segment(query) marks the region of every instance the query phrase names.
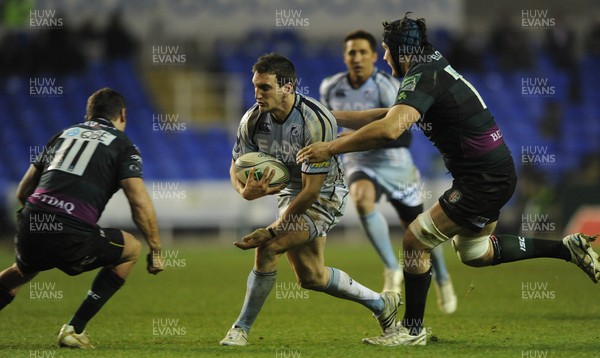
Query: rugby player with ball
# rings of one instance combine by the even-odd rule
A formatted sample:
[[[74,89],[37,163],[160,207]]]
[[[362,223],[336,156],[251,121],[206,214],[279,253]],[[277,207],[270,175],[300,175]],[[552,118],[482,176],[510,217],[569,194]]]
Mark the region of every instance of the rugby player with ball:
[[[324,265],[324,248],[327,233],[339,220],[343,213],[348,192],[343,180],[343,168],[338,156],[333,156],[321,162],[309,164],[296,164],[296,156],[299,149],[316,142],[329,142],[337,136],[337,125],[334,117],[318,100],[295,92],[297,77],[293,63],[285,57],[272,53],[260,57],[253,67],[253,84],[257,103],[245,113],[238,128],[237,139],[233,151],[230,173],[231,183],[244,199],[253,200],[269,195],[277,194],[279,213],[277,219],[265,228],[259,228],[234,244],[241,249],[255,249],[255,264],[248,277],[246,294],[240,314],[220,344],[224,346],[247,346],[249,332],[275,283],[280,256],[285,253],[302,288],[323,292],[336,297],[354,301],[368,308],[378,320],[383,332],[395,326],[395,316],[401,299],[399,294],[391,292],[377,293],[354,281],[346,272]],[[277,164],[271,159],[272,167],[263,167],[259,176],[253,164],[259,161],[259,152],[273,157],[285,165],[289,172],[289,182],[271,185],[277,170],[273,170]],[[245,164],[240,158],[252,152],[255,160]],[[242,170],[242,179],[246,179],[245,184],[238,176]]]

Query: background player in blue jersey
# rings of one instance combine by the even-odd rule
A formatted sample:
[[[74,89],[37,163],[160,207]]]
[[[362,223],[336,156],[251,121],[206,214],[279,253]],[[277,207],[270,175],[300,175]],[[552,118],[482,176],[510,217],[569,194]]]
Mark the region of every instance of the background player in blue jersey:
[[[404,76],[394,106],[388,109],[378,109],[356,112],[335,112],[336,118],[341,125],[359,129],[352,134],[328,143],[316,143],[298,152],[298,163],[321,162],[332,155],[376,148],[398,137],[414,123],[423,123],[424,133],[437,148],[444,158],[445,165],[453,177],[452,185],[431,208],[418,216],[410,225],[404,237],[404,250],[420,260],[420,264],[405,268],[406,311],[402,323],[380,336],[364,339],[366,343],[382,345],[426,345],[426,334],[423,324],[426,296],[431,280],[431,269],[427,259],[432,248],[450,239],[460,260],[469,266],[478,267],[541,257],[562,259],[577,264],[596,284],[600,278],[600,264],[597,253],[593,251],[589,243],[598,237],[581,234],[571,234],[560,240],[549,240],[494,233],[500,210],[513,194],[516,184],[516,175],[511,154],[491,113],[475,88],[449,65],[447,60],[428,42],[424,19],[412,20],[405,15],[402,19],[384,24],[383,45],[386,51],[384,57],[395,77]]]
[[[419,172],[408,149],[412,139],[412,132],[406,131],[398,138],[380,148],[364,152],[348,153],[343,158],[350,193],[363,226],[369,239],[384,263],[384,291],[400,292],[403,275],[391,243],[388,226],[383,214],[374,206],[383,193],[396,210],[404,228],[423,211],[423,196]],[[390,107],[394,104],[399,86],[399,81],[374,66],[377,60],[377,43],[373,35],[362,30],[349,33],[344,40],[344,62],[348,70],[334,75],[323,80],[320,87],[321,101],[331,110],[363,110],[384,107]],[[431,255],[438,298],[438,306],[443,313],[452,313],[456,310],[457,300],[444,260],[442,246],[432,249]]]
[[[277,193],[279,213],[275,221],[266,228],[260,228],[234,244],[241,249],[256,248],[254,268],[248,276],[246,296],[240,314],[220,344],[226,346],[245,346],[248,341],[248,333],[275,283],[279,257],[285,253],[302,287],[359,303],[371,310],[384,331],[394,326],[397,308],[400,303],[400,295],[393,292],[377,293],[363,286],[344,272],[336,268],[324,266],[324,249],[327,232],[337,223],[343,212],[348,192],[343,180],[343,168],[337,156],[330,157],[319,163],[297,165],[295,159],[298,150],[310,143],[333,140],[337,133],[337,125],[331,112],[315,99],[295,92],[297,77],[293,63],[285,57],[272,53],[260,57],[253,67],[253,84],[257,103],[246,112],[239,125],[236,144],[233,149],[230,176],[233,187],[246,201]],[[289,184],[270,187],[272,173],[267,168],[259,180],[254,178],[254,168],[249,173],[245,185],[235,176],[234,161],[247,152],[264,152],[277,158],[288,167],[291,177]]]
[[[101,267],[85,299],[68,324],[63,325],[58,337],[60,347],[83,348],[93,348],[84,330],[87,323],[124,283],[139,255],[141,248],[139,241],[130,233],[116,229],[102,228],[96,224],[110,197],[118,190],[122,188],[130,204],[134,221],[144,236],[150,248],[147,258],[147,269],[150,274],[156,274],[164,269],[160,254],[161,245],[154,208],[145,188],[142,178],[142,160],[139,152],[124,133],[126,122],[125,102],[122,96],[114,90],[104,88],[91,95],[87,101],[86,122],[66,128],[51,139],[26,172],[17,189],[17,196],[23,207],[17,214],[16,263],[0,273],[0,310],[9,304],[23,285],[35,277],[38,272],[57,268],[70,275],[75,275]]]

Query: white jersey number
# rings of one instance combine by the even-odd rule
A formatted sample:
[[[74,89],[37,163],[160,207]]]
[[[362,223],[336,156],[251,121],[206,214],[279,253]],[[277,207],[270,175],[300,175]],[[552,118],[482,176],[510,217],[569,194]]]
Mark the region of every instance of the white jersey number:
[[[95,140],[84,140],[77,138],[66,138],[56,151],[54,157],[47,170],[59,170],[76,175],[81,176],[85,170],[99,142]]]
[[[445,71],[451,75],[454,79],[463,81],[473,92],[476,95],[480,102],[483,108],[486,109],[487,107],[485,103],[480,95],[473,85],[454,69],[449,65],[444,68]]]

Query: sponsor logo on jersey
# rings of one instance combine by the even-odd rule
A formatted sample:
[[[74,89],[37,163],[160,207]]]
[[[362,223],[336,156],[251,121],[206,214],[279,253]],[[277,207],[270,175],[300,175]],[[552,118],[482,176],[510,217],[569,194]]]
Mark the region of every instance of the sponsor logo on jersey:
[[[140,172],[141,174],[141,170],[140,166],[139,166],[135,164],[131,164],[129,167],[129,170],[132,172],[136,173]]]
[[[51,206],[62,209],[72,215],[76,205],[71,202],[65,201],[49,195],[34,192],[31,197],[39,200],[39,201]]]
[[[346,97],[346,93],[344,89],[338,89],[337,91],[336,89],[335,96],[338,97]]]
[[[130,164],[128,169],[132,172],[142,174],[142,169],[143,161],[140,155],[136,154],[133,154],[129,156],[131,160],[135,161],[135,162]]]
[[[117,138],[116,136],[104,130],[100,130],[94,129],[91,130],[79,128],[70,128],[61,134],[60,138],[72,138],[71,140],[77,141],[79,139],[86,141],[97,141],[107,146],[111,144],[113,140]]]
[[[142,163],[142,159],[140,155],[134,154],[130,156],[130,159],[138,162],[141,164]]]
[[[314,169],[323,168],[329,168],[331,164],[331,162],[329,161],[324,161],[326,162],[314,163],[310,164],[309,167]]]
[[[267,133],[267,134],[271,133],[271,124],[267,122],[262,122],[258,124],[258,132],[263,133]]]
[[[67,136],[71,136],[69,137],[75,136],[80,133],[80,129],[76,127],[75,127],[67,130],[65,134]]]
[[[455,203],[459,201],[462,197],[462,193],[458,190],[454,189],[448,196],[448,199],[450,203]]]
[[[421,74],[422,73],[419,73],[405,78],[402,82],[400,89],[401,92],[406,91],[414,91],[419,80],[420,80]]]
[[[499,129],[490,134],[490,135],[494,142],[495,142],[501,139],[503,136],[500,130],[501,129]]]
[[[290,133],[292,137],[298,137],[300,134],[301,130],[300,126],[296,125],[292,125],[291,131]]]

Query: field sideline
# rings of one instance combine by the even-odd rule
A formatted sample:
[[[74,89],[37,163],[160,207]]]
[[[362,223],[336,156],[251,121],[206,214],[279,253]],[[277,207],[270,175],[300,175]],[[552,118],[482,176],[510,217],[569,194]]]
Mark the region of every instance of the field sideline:
[[[167,263],[171,268],[155,277],[147,274],[142,261],[138,263],[128,282],[91,322],[86,328],[96,349],[88,352],[60,349],[56,346],[56,335],[62,324],[66,323],[83,298],[95,273],[87,273],[71,279],[60,271],[44,272],[24,288],[14,302],[1,312],[0,357],[326,357],[600,357],[598,287],[574,265],[551,259],[544,259],[475,270],[461,264],[449,247],[445,247],[446,259],[459,297],[458,310],[453,316],[445,316],[437,310],[434,289],[430,290],[425,326],[435,338],[424,347],[375,347],[362,344],[360,338],[379,334],[378,326],[369,311],[355,303],[339,300],[321,293],[299,289],[285,258],[280,264],[277,284],[250,334],[250,345],[246,347],[220,347],[218,343],[239,313],[245,290],[245,281],[252,264],[253,254],[229,246],[207,245],[203,246],[170,248],[165,251]],[[359,282],[377,290],[382,287],[382,268],[373,250],[365,243],[357,244],[331,240],[327,247],[326,263],[343,269]],[[10,247],[5,241],[0,250],[0,266],[5,267],[13,261]]]

